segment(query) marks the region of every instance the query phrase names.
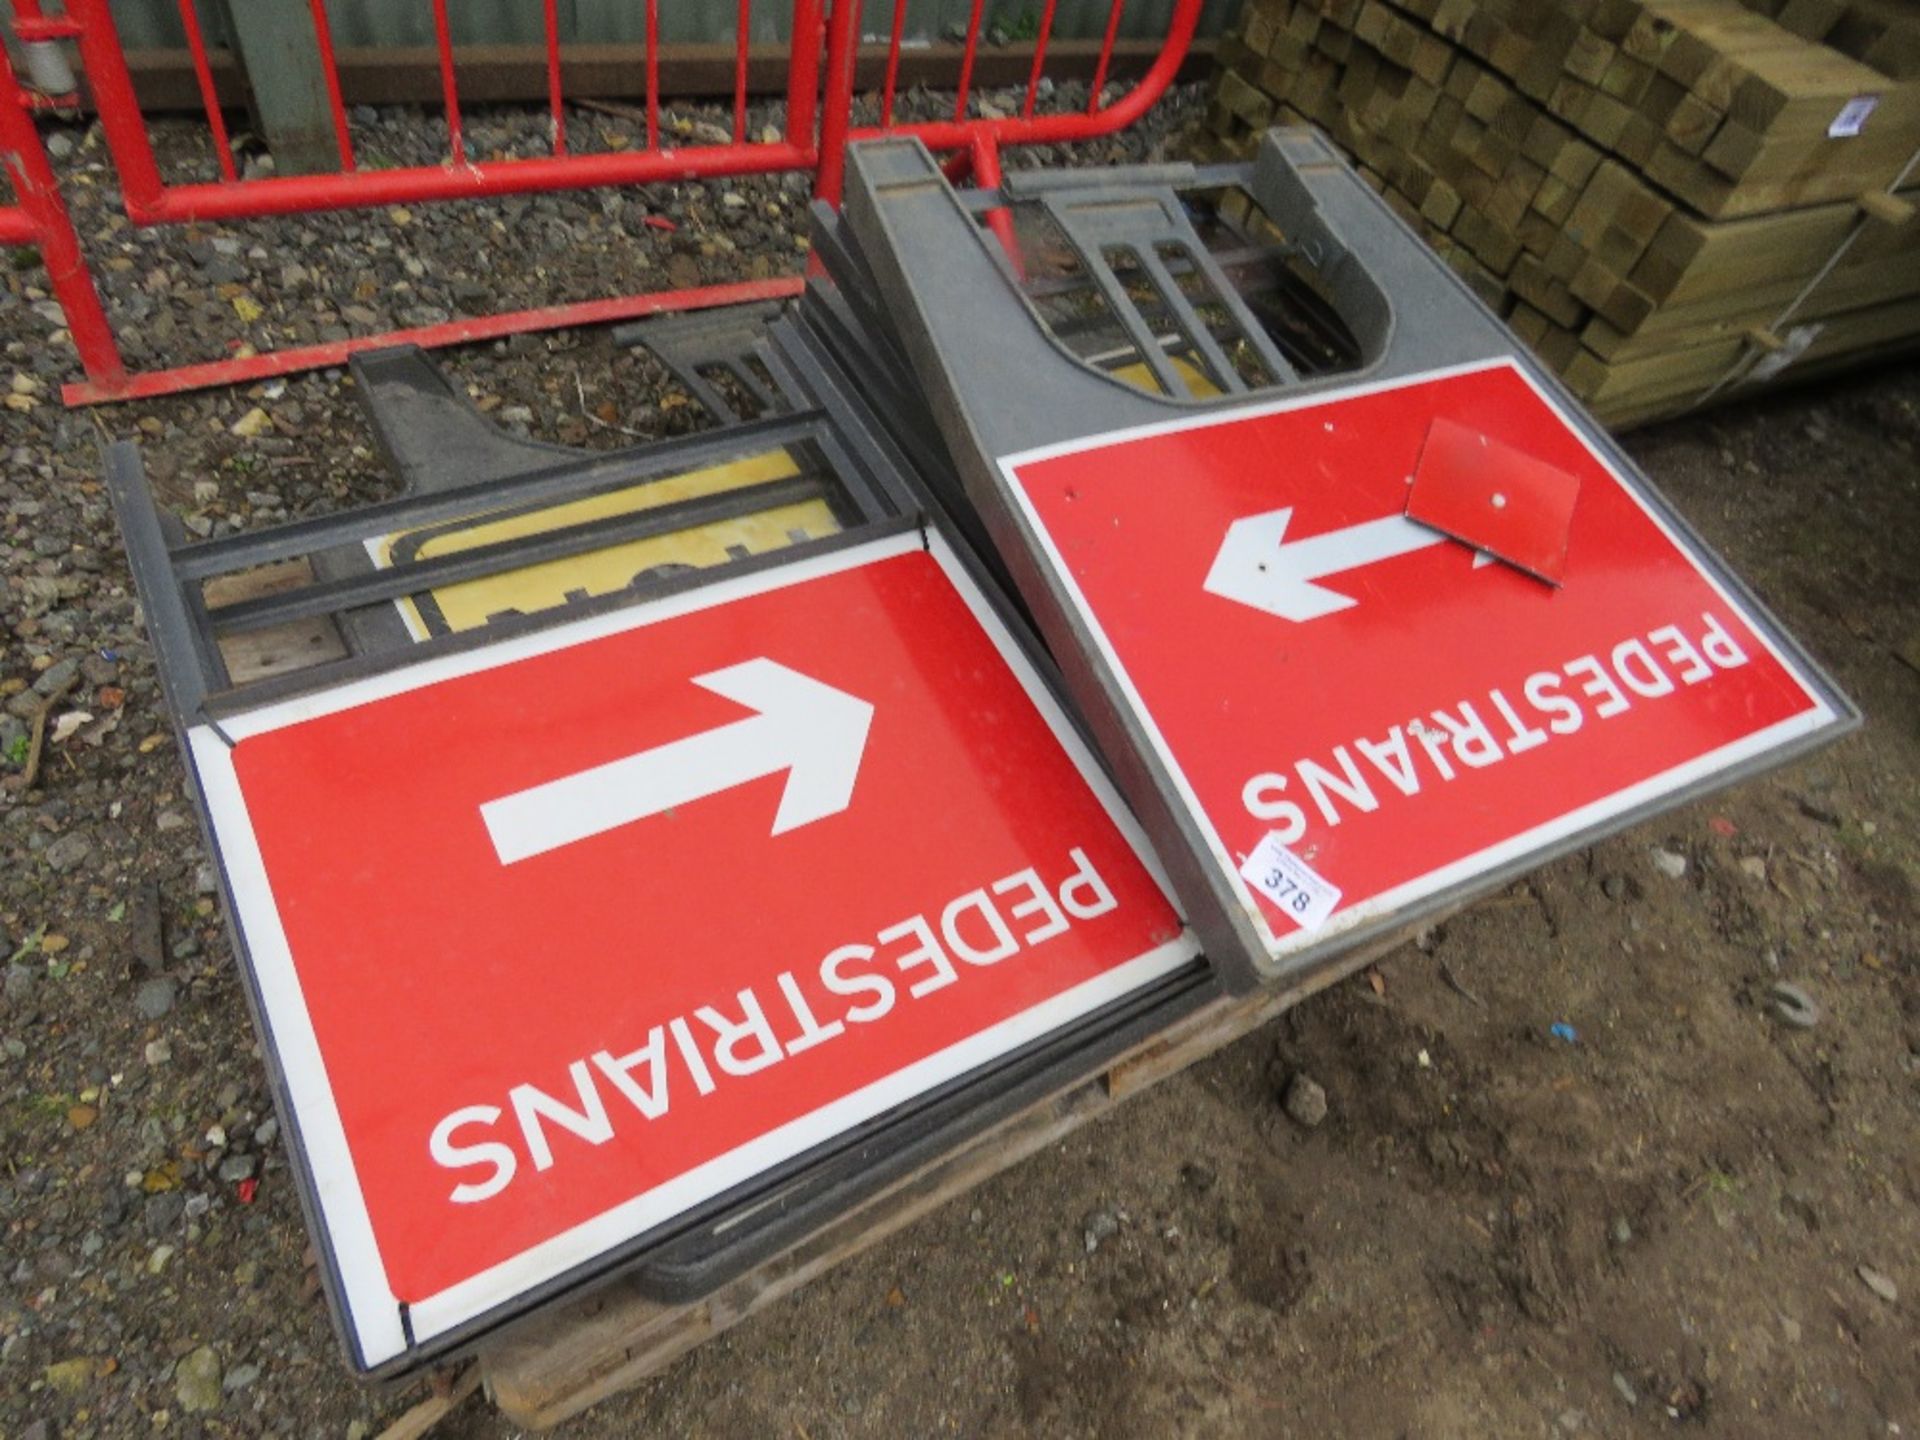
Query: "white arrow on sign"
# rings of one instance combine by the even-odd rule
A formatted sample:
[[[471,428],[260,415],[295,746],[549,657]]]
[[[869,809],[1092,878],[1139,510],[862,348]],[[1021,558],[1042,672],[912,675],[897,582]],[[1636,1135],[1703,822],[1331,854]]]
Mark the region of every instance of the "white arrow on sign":
[[[850,802],[873,715],[873,705],[763,657],[694,678],[693,683],[756,711],[753,716],[481,804],[480,811],[502,863],[511,864],[783,771],[788,775],[771,833],[778,835],[843,811]]]
[[[1285,544],[1284,537],[1293,513],[1292,506],[1237,519],[1230,525],[1204,585],[1205,591],[1297,623],[1342,611],[1357,604],[1353,598],[1315,583],[1320,579],[1448,541],[1447,534],[1395,514]],[[1474,568],[1492,563],[1494,557],[1476,550]]]

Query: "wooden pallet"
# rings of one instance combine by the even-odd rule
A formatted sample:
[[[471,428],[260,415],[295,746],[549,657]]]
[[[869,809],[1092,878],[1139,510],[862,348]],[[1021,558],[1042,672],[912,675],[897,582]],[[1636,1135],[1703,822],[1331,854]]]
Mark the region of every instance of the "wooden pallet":
[[[1920,287],[1920,166],[1920,86],[1904,57],[1920,13],[1889,0],[1351,0],[1250,0],[1238,30],[1223,40],[1210,128],[1219,152],[1242,155],[1269,123],[1310,123],[1330,134],[1395,210],[1608,422],[1680,409],[1783,342],[1773,323],[1797,299],[1792,324],[1822,323],[1823,355],[1878,348]],[[1871,93],[1877,104],[1858,136],[1833,136],[1828,130],[1849,101]],[[1803,301],[1799,294],[1845,244],[1845,256]],[[1656,374],[1667,376],[1665,396],[1648,392]]]
[[[1287,986],[1215,1001],[1112,1061],[918,1170],[778,1255],[696,1302],[676,1305],[650,1300],[631,1281],[613,1280],[587,1295],[553,1305],[482,1348],[478,1362],[486,1391],[498,1409],[518,1425],[544,1430],[655,1374],[683,1354],[975,1187],[1104,1115],[1121,1101],[1180,1071],[1265,1024],[1305,998],[1368,965],[1413,936],[1411,929],[1333,959]]]

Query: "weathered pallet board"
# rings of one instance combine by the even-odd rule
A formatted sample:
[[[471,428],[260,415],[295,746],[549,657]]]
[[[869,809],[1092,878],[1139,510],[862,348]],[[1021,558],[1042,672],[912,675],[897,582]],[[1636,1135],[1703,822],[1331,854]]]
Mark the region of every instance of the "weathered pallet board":
[[[220,643],[221,657],[234,684],[263,679],[347,656],[347,649],[331,618],[321,617],[308,621],[293,621],[223,638]],[[209,611],[215,614],[223,606],[299,588],[313,581],[311,566],[305,558],[271,564],[243,574],[215,577],[204,585],[203,597]]]
[[[550,1307],[482,1349],[479,1359],[486,1389],[496,1407],[515,1423],[537,1430],[551,1427],[658,1372],[676,1359],[1000,1173],[1104,1115],[1120,1103],[1252,1032],[1309,996],[1369,965],[1413,936],[1412,929],[1332,960],[1288,985],[1237,998],[1221,998],[878,1194],[851,1212],[697,1302],[676,1305],[650,1300],[629,1281],[615,1280],[584,1297]]]

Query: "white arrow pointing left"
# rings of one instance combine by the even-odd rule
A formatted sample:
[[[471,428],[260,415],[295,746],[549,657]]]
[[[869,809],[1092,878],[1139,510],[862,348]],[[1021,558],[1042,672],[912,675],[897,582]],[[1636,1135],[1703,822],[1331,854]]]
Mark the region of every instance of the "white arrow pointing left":
[[[1290,506],[1233,520],[1202,587],[1209,593],[1299,623],[1339,612],[1357,604],[1353,597],[1319,583],[1323,579],[1449,541],[1447,534],[1396,514],[1301,539],[1285,539],[1294,512]],[[1493,556],[1476,551],[1473,564],[1476,569],[1493,562]]]
[[[481,804],[480,811],[502,864],[512,864],[783,771],[788,775],[771,833],[777,835],[838,813],[849,805],[874,711],[873,705],[763,657],[697,677],[692,682],[757,712],[747,718]]]

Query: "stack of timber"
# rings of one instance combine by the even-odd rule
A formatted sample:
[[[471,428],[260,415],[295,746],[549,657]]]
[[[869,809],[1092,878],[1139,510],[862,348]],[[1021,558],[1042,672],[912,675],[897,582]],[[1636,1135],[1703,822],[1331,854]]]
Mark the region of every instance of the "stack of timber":
[[[1222,42],[1205,149],[1215,156],[1245,155],[1268,125],[1312,123],[1343,146],[1368,180],[1606,423],[1623,427],[1791,379],[1920,347],[1920,11],[1914,0],[1248,0],[1237,29]]]

